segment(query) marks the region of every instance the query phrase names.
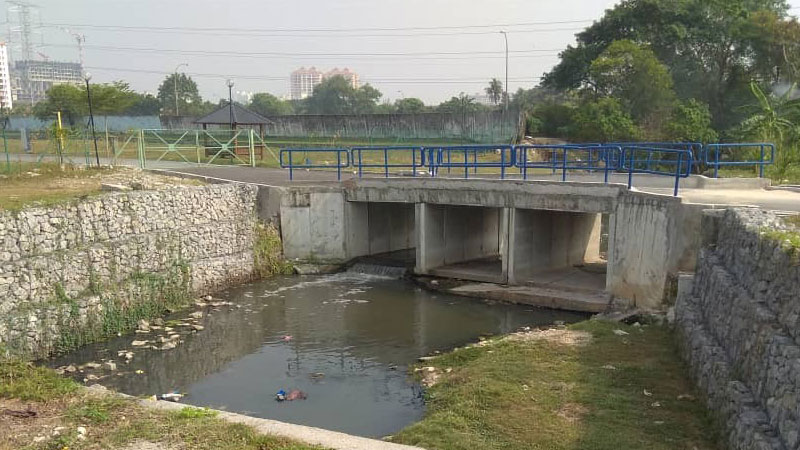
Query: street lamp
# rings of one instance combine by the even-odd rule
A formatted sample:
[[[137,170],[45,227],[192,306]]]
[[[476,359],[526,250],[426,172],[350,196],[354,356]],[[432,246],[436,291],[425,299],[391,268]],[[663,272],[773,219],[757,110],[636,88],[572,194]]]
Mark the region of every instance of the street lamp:
[[[232,79],[228,79],[227,81],[227,85],[229,89],[229,102],[230,124],[230,129],[233,130],[234,126],[233,110],[232,95],[232,89],[234,85],[234,83]]]
[[[175,107],[175,114],[177,118],[179,115],[179,111],[178,94],[177,85],[178,71],[180,67],[184,66],[188,67],[188,63],[182,63],[177,66],[176,67],[174,73],[174,85]]]
[[[505,42],[505,78],[504,93],[505,99],[504,100],[505,106],[505,110],[508,111],[508,75],[509,59],[508,43],[507,32],[501,29],[500,33],[503,34]]]
[[[100,167],[99,154],[96,135],[95,132],[95,125],[93,115],[92,101],[91,97],[90,86],[89,82],[91,78],[91,74],[87,72],[84,75],[87,92],[87,96],[90,118],[90,122],[95,152],[97,166]]]

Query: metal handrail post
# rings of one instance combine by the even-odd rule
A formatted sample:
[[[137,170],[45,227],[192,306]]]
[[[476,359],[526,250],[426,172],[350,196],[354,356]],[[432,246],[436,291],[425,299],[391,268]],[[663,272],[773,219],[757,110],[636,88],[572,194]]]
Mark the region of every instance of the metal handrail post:
[[[562,182],[566,182],[567,162],[567,154],[568,148],[564,146],[563,150],[562,171]]]
[[[631,154],[629,164],[628,189],[632,189],[632,182],[634,169],[634,165],[635,151],[632,151]],[[623,154],[623,158],[624,160],[624,156]]]
[[[468,155],[469,151],[465,147],[464,152],[464,178],[467,179],[469,178],[469,174]]]
[[[501,149],[501,179],[505,179],[505,149]],[[513,161],[513,153],[511,157]]]
[[[762,143],[762,145],[760,145],[760,152],[761,154],[759,168],[759,178],[764,178],[764,161],[765,151],[765,147]]]
[[[337,156],[337,181],[341,181],[341,168],[342,170],[341,161],[341,153],[342,152],[338,151],[336,152]]]
[[[715,146],[715,163],[714,174],[714,178],[718,178],[719,162],[719,154],[720,148],[719,146]]]
[[[293,152],[290,148],[288,151],[289,157],[289,180],[292,181],[293,179],[293,165],[292,156]]]
[[[682,163],[683,154],[682,153],[678,153],[677,167],[676,172],[675,184],[674,188],[674,192],[673,196],[677,197],[678,195],[679,185],[681,173]]]
[[[383,150],[384,156],[384,170],[385,178],[389,178],[389,170],[388,155],[388,151],[385,147]]]

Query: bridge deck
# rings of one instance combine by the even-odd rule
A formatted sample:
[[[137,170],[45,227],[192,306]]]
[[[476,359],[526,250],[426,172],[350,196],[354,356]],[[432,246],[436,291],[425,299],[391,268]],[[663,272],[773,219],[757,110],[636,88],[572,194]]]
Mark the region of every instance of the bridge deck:
[[[747,187],[738,188],[727,179],[710,181],[705,187],[682,187],[678,195],[691,203],[726,205],[746,205],[757,206],[768,209],[784,211],[800,211],[800,190],[784,189],[766,189],[759,187],[759,179],[749,179],[739,183]],[[241,182],[262,184],[274,186],[305,185],[338,185],[333,173],[321,171],[303,171],[296,181],[290,182],[285,170],[265,168],[233,167],[189,167],[185,166],[168,170],[175,172]],[[637,175],[633,185],[639,191],[668,195],[672,195],[671,181],[663,177],[644,175]],[[582,182],[602,182],[601,175],[579,175],[570,177],[569,181]],[[557,181],[557,176],[537,175],[534,180]],[[622,175],[614,175],[611,182],[624,182]],[[682,186],[692,183],[691,179],[682,181]],[[351,175],[342,179],[353,179]],[[480,178],[488,178],[485,174]]]

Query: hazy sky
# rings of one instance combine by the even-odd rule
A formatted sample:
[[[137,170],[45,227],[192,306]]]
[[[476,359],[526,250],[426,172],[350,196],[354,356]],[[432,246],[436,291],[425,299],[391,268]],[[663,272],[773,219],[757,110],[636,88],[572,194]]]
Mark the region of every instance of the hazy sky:
[[[179,63],[189,64],[181,69],[196,79],[203,96],[212,100],[227,96],[226,77],[235,80],[235,91],[268,92],[281,96],[288,94],[288,73],[301,66],[315,66],[323,70],[346,66],[360,74],[362,81],[376,86],[390,101],[402,96],[422,98],[426,103],[437,103],[463,91],[469,94],[481,92],[491,77],[505,78],[504,43],[500,30],[508,30],[510,91],[536,85],[539,77],[557,62],[557,52],[574,41],[574,34],[598,18],[615,0],[312,0],[297,1],[238,0],[30,0],[39,6],[43,46],[36,50],[52,59],[78,61],[77,44],[64,27],[86,35],[85,64],[97,83],[124,78],[137,90],[155,92],[166,73],[172,72]],[[800,0],[791,0],[792,6],[800,6]]]

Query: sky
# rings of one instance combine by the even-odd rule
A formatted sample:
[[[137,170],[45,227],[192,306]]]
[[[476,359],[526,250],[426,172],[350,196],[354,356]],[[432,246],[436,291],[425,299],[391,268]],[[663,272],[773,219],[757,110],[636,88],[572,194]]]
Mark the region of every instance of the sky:
[[[505,79],[505,42],[500,30],[507,31],[509,55],[509,91],[533,87],[558,60],[558,52],[575,41],[574,35],[617,2],[609,0],[280,0],[29,0],[38,7],[37,52],[53,60],[79,61],[78,47],[72,32],[85,35],[84,62],[95,83],[126,80],[135,90],[154,93],[165,76],[179,68],[197,81],[202,96],[213,101],[227,97],[226,79],[232,79],[240,101],[247,92],[269,92],[280,97],[289,94],[289,73],[301,66],[314,66],[322,70],[347,67],[383,93],[383,101],[415,96],[432,105],[464,92],[471,95],[482,92],[491,78]],[[6,32],[13,59],[16,54],[14,35],[10,32],[8,0],[2,9],[7,23]],[[800,13],[800,0],[791,0],[793,12]]]

